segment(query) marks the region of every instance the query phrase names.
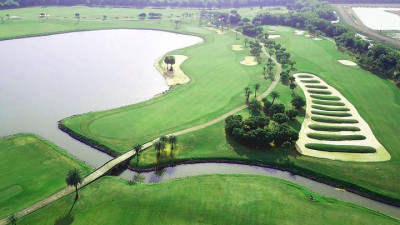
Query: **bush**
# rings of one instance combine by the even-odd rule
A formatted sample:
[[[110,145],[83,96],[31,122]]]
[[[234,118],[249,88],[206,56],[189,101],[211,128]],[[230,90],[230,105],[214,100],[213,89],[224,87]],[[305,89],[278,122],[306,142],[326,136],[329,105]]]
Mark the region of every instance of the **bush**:
[[[312,103],[322,105],[338,106],[345,106],[345,104],[341,102],[324,101],[321,100],[312,100]]]
[[[294,120],[295,118],[298,114],[298,110],[294,109],[290,109],[286,111],[286,115],[288,116],[289,120]]]
[[[315,99],[323,100],[336,101],[340,101],[341,99],[339,97],[335,96],[331,96],[319,95],[313,95],[315,94],[309,96]]]
[[[272,101],[271,103],[267,98],[263,98],[262,100],[264,105],[263,106],[263,110],[265,114],[269,114],[269,110],[272,105]]]
[[[276,126],[272,132],[274,142],[276,146],[280,146],[285,142],[289,142],[293,143],[298,140],[299,136],[297,131],[292,128],[289,125],[285,124],[280,124]]]
[[[330,131],[334,132],[339,131],[360,131],[361,129],[357,127],[353,126],[332,126],[316,124],[312,124],[308,126],[311,129],[318,131]]]
[[[269,112],[271,116],[272,116],[277,113],[284,113],[285,111],[285,106],[282,104],[274,104],[270,107]]]
[[[242,127],[243,125],[243,119],[241,115],[229,115],[225,120],[225,131],[227,135],[232,135],[233,129],[235,128]]]
[[[365,136],[361,135],[343,135],[329,134],[313,133],[309,133],[306,135],[310,138],[320,140],[333,141],[337,141],[356,140],[365,140],[366,138]]]
[[[329,88],[323,85],[306,85],[304,86],[308,88],[323,89],[327,89]]]
[[[261,103],[255,99],[254,99],[252,100],[248,103],[249,110],[250,109],[252,113],[253,114],[260,114],[260,112],[262,108]]]
[[[350,109],[345,107],[329,107],[317,105],[312,105],[311,107],[315,109],[317,109],[327,111],[350,111]]]
[[[285,123],[289,120],[288,116],[284,113],[277,113],[273,115],[273,120],[278,123],[281,124]]]
[[[299,110],[300,109],[305,106],[306,103],[304,99],[300,96],[296,95],[291,101],[291,103],[295,108]]]
[[[312,116],[311,119],[317,122],[334,123],[357,123],[359,122],[355,119],[349,119],[335,118],[331,118],[316,116]]]
[[[345,112],[330,112],[322,111],[312,110],[311,113],[317,115],[321,115],[337,117],[348,117],[352,116],[352,114]]]
[[[329,95],[333,93],[330,91],[322,90],[318,90],[310,89],[306,91],[310,92],[309,93],[316,94],[320,94]]]
[[[339,152],[358,153],[375,153],[376,151],[377,150],[369,146],[364,146],[344,145],[338,145],[324,144],[312,143],[308,143],[310,144],[306,144],[305,147],[315,150],[331,152]]]

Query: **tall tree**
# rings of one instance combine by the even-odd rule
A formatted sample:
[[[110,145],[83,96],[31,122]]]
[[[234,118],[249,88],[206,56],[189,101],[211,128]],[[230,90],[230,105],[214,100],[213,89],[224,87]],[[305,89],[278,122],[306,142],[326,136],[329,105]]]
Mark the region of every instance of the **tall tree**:
[[[78,199],[78,185],[82,183],[83,179],[81,175],[81,173],[79,169],[75,168],[71,170],[70,170],[67,175],[65,180],[68,186],[74,186],[76,192],[75,199]]]
[[[257,92],[260,88],[262,86],[258,83],[257,82],[254,86],[255,94],[255,99],[257,96]]]
[[[168,137],[164,135],[162,136],[158,139],[162,142],[166,143],[168,141]]]
[[[174,146],[177,142],[177,136],[173,135],[170,135],[168,138],[168,142],[169,142],[171,146],[171,150],[175,149],[174,148]]]
[[[275,100],[275,99],[280,97],[280,94],[278,92],[274,91],[273,90],[270,94],[271,97],[273,98],[272,103],[273,104]]]
[[[139,161],[140,152],[142,149],[142,145],[138,144],[137,143],[134,147],[135,153],[137,160],[137,165]]]
[[[166,146],[165,147],[165,142],[163,142],[159,140],[154,143],[154,147],[158,155],[160,155],[160,152],[164,150]]]
[[[248,87],[245,88],[245,95],[247,104],[249,102],[249,98],[251,94],[251,89]]]
[[[8,224],[13,225],[17,225],[17,223],[19,219],[15,214],[13,214],[9,216],[7,220]]]

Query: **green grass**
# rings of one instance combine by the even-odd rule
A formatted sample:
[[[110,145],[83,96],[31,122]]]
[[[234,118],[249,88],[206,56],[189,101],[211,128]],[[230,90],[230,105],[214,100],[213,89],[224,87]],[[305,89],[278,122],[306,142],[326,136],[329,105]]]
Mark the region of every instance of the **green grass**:
[[[81,170],[84,175],[88,174],[92,169],[83,163],[73,158],[53,144],[37,136],[30,134],[19,134],[0,139],[0,175],[1,179],[0,186],[0,218],[22,209],[50,195],[66,186],[65,181],[65,176],[70,169],[77,168]]]
[[[303,83],[320,83],[320,81],[318,80],[299,80]]]
[[[308,75],[304,74],[302,75],[298,75],[299,78],[314,78],[314,76],[312,75]]]
[[[317,105],[312,105],[311,106],[313,109],[317,109],[327,111],[350,111],[350,109],[346,107],[329,107]]]
[[[341,102],[324,101],[319,100],[312,100],[312,103],[322,105],[338,106],[344,106],[345,104]]]
[[[315,94],[322,94],[329,95],[333,93],[331,91],[319,90],[308,89],[307,91],[310,93]]]
[[[301,186],[280,179],[251,175],[205,175],[188,178],[173,180],[155,184],[142,184],[130,185],[120,179],[112,177],[104,177],[81,190],[79,200],[73,206],[73,194],[63,198],[52,204],[23,218],[19,224],[41,224],[65,224],[60,221],[73,221],[73,225],[110,224],[226,224],[271,224],[326,224],[328,220],[330,225],[357,224],[382,224],[389,225],[398,223],[399,221],[371,210],[355,205],[318,195]],[[314,197],[313,201],[309,200],[310,194]]]
[[[364,146],[344,145],[336,145],[324,144],[312,143],[308,143],[310,144],[306,144],[305,147],[315,150],[331,152],[339,152],[358,153],[375,153],[376,151],[377,150],[373,148],[368,146]]]
[[[308,88],[323,89],[327,89],[329,88],[323,85],[306,85],[304,86]]]
[[[341,100],[340,97],[334,96],[317,95],[310,95],[310,97],[315,99],[322,100],[336,101],[340,101]]]
[[[334,123],[357,123],[359,122],[355,119],[347,119],[337,118],[333,118],[317,116],[312,116],[311,119],[317,122]]]
[[[311,110],[311,113],[317,115],[333,116],[336,117],[348,117],[352,116],[352,114],[345,112],[337,112],[327,111]]]
[[[310,128],[317,131],[334,131],[332,132],[339,131],[360,131],[360,128],[353,126],[332,126],[316,124],[312,124],[308,126]]]
[[[356,140],[365,140],[366,138],[365,136],[361,135],[341,135],[329,134],[313,133],[309,133],[306,135],[310,138],[320,140],[333,141],[337,141]]]

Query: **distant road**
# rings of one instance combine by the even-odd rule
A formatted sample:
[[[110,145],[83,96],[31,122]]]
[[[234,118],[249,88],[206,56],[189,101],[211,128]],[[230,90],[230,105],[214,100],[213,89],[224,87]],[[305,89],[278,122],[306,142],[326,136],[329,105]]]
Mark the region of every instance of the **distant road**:
[[[387,43],[394,46],[398,48],[400,48],[400,41],[396,40],[384,35],[380,34],[380,33],[365,26],[357,16],[351,8],[353,6],[357,6],[356,5],[342,4],[335,4],[334,6],[337,10],[337,11],[341,16],[347,24],[354,28],[356,31],[373,39]],[[384,6],[382,5],[373,5],[374,6]],[[373,6],[370,4],[371,5],[364,5],[366,6],[371,6],[369,7]],[[393,5],[385,5],[387,7]],[[364,6],[362,5],[357,5],[358,6]]]

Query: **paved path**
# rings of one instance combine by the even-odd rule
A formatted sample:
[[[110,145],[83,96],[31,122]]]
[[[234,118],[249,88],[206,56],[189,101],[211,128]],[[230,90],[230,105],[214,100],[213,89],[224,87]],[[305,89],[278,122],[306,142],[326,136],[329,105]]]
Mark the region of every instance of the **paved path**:
[[[84,178],[82,184],[79,185],[78,188],[79,189],[89,184],[102,176],[108,172],[113,168],[123,162],[127,161],[136,154],[134,150],[131,150],[109,161],[95,171],[90,174]],[[15,214],[20,218],[29,214],[61,198],[74,192],[76,188],[72,187],[66,187],[60,191],[20,211]],[[245,104],[234,109],[225,114],[218,117],[210,121],[194,127],[189,128],[169,134],[170,135],[176,135],[176,136],[192,132],[198,130],[202,129],[215,124],[223,120],[229,116],[235,114],[244,109],[249,107]],[[260,100],[268,95],[276,86],[280,79],[281,65],[273,57],[273,61],[275,64],[277,69],[274,78],[274,80],[266,91],[257,97],[258,100]],[[157,139],[146,143],[142,147],[142,151],[152,146],[154,141],[159,140]],[[0,221],[0,225],[7,225],[7,218],[4,218]],[[268,58],[269,56],[263,47],[262,51]]]

